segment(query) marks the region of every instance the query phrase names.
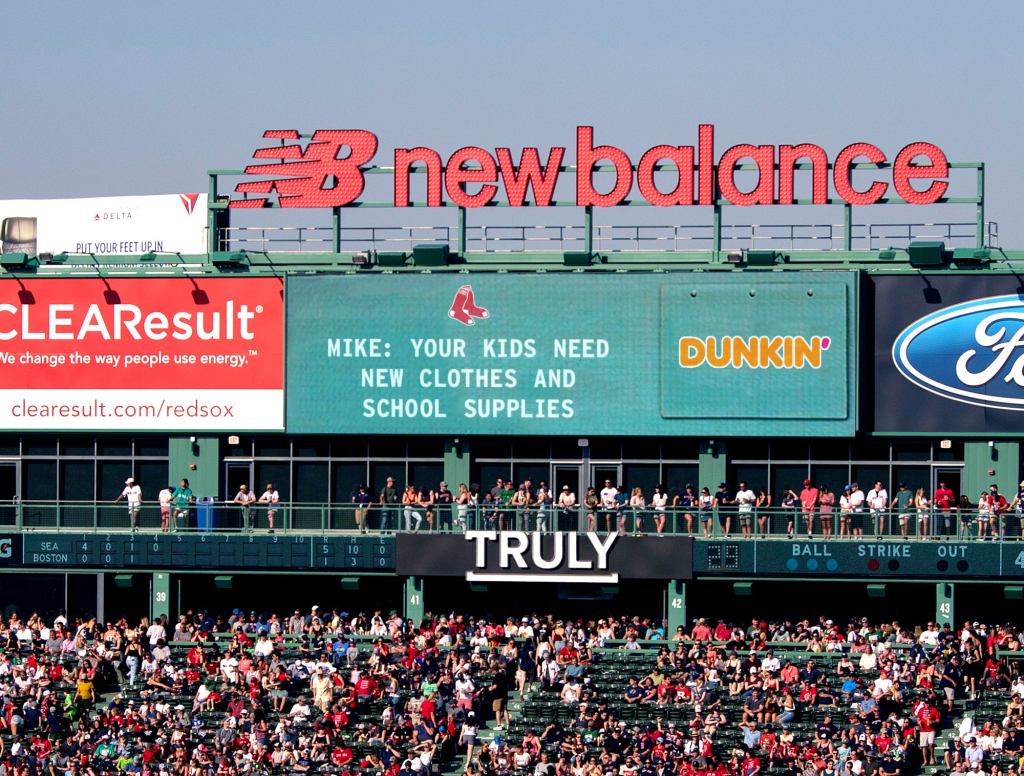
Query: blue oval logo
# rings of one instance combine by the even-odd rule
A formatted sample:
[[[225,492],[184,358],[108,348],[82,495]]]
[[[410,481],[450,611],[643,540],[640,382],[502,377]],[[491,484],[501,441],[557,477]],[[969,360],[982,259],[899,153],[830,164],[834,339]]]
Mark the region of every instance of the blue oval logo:
[[[903,376],[925,390],[952,400],[984,407],[1024,411],[1024,298],[1015,294],[981,299],[948,307],[920,318],[905,329],[895,340],[892,351],[893,361]]]

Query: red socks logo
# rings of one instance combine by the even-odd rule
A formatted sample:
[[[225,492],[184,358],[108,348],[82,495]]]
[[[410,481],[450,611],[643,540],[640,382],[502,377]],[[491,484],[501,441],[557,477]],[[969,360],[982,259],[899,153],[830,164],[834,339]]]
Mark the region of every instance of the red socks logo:
[[[475,304],[473,291],[470,285],[464,285],[458,289],[448,313],[449,317],[467,326],[474,325],[474,319],[485,319],[490,316],[487,310]]]

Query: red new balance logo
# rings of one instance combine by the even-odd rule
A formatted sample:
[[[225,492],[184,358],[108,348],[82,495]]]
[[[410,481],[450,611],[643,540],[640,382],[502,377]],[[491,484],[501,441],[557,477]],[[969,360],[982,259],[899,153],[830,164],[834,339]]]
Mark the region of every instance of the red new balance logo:
[[[361,167],[372,159],[377,149],[377,138],[373,133],[363,130],[317,130],[304,149],[298,143],[257,149],[254,154],[255,159],[280,159],[280,162],[250,165],[244,170],[247,175],[285,176],[269,180],[238,183],[235,190],[240,193],[277,194],[279,207],[299,208],[342,207],[355,201],[363,191],[364,177]],[[261,208],[268,204],[266,197],[230,201],[231,208]],[[294,130],[268,130],[262,136],[268,139],[299,140],[299,133]]]
[[[449,317],[467,326],[474,325],[474,319],[485,319],[490,316],[487,310],[475,304],[473,291],[471,286],[465,285],[460,287],[455,296],[452,304],[448,312]]]

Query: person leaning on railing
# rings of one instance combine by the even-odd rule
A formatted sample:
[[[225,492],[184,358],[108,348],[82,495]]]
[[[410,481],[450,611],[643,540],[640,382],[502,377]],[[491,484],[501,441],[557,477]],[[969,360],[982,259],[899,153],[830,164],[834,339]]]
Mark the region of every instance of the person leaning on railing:
[[[563,484],[557,501],[557,505],[563,528],[569,526],[573,526],[572,517],[576,510],[577,504],[577,499],[575,493],[568,484]]]
[[[368,529],[368,525],[369,509],[372,499],[365,484],[360,483],[353,495],[355,528],[362,533],[366,533]]]
[[[916,491],[914,497],[914,506],[917,515],[918,533],[921,538],[926,538],[929,534],[931,511],[931,503],[923,487],[919,487]]]
[[[239,490],[232,501],[230,502],[239,506],[241,515],[241,526],[243,530],[251,530],[251,506],[256,500],[256,496],[248,488],[247,484],[244,483],[239,486]]]
[[[394,478],[390,476],[386,478],[386,483],[379,495],[379,501],[381,512],[379,529],[382,533],[391,529],[391,519],[395,517],[395,524],[397,527],[397,515],[399,507],[399,496],[394,482]]]

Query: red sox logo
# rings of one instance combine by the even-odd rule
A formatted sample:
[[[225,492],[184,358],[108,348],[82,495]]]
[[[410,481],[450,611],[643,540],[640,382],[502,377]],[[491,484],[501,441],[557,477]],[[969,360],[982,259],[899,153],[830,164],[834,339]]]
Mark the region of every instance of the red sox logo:
[[[485,319],[489,317],[488,310],[475,304],[473,291],[471,285],[463,285],[458,289],[448,313],[449,317],[466,326],[474,325],[476,319]]]

